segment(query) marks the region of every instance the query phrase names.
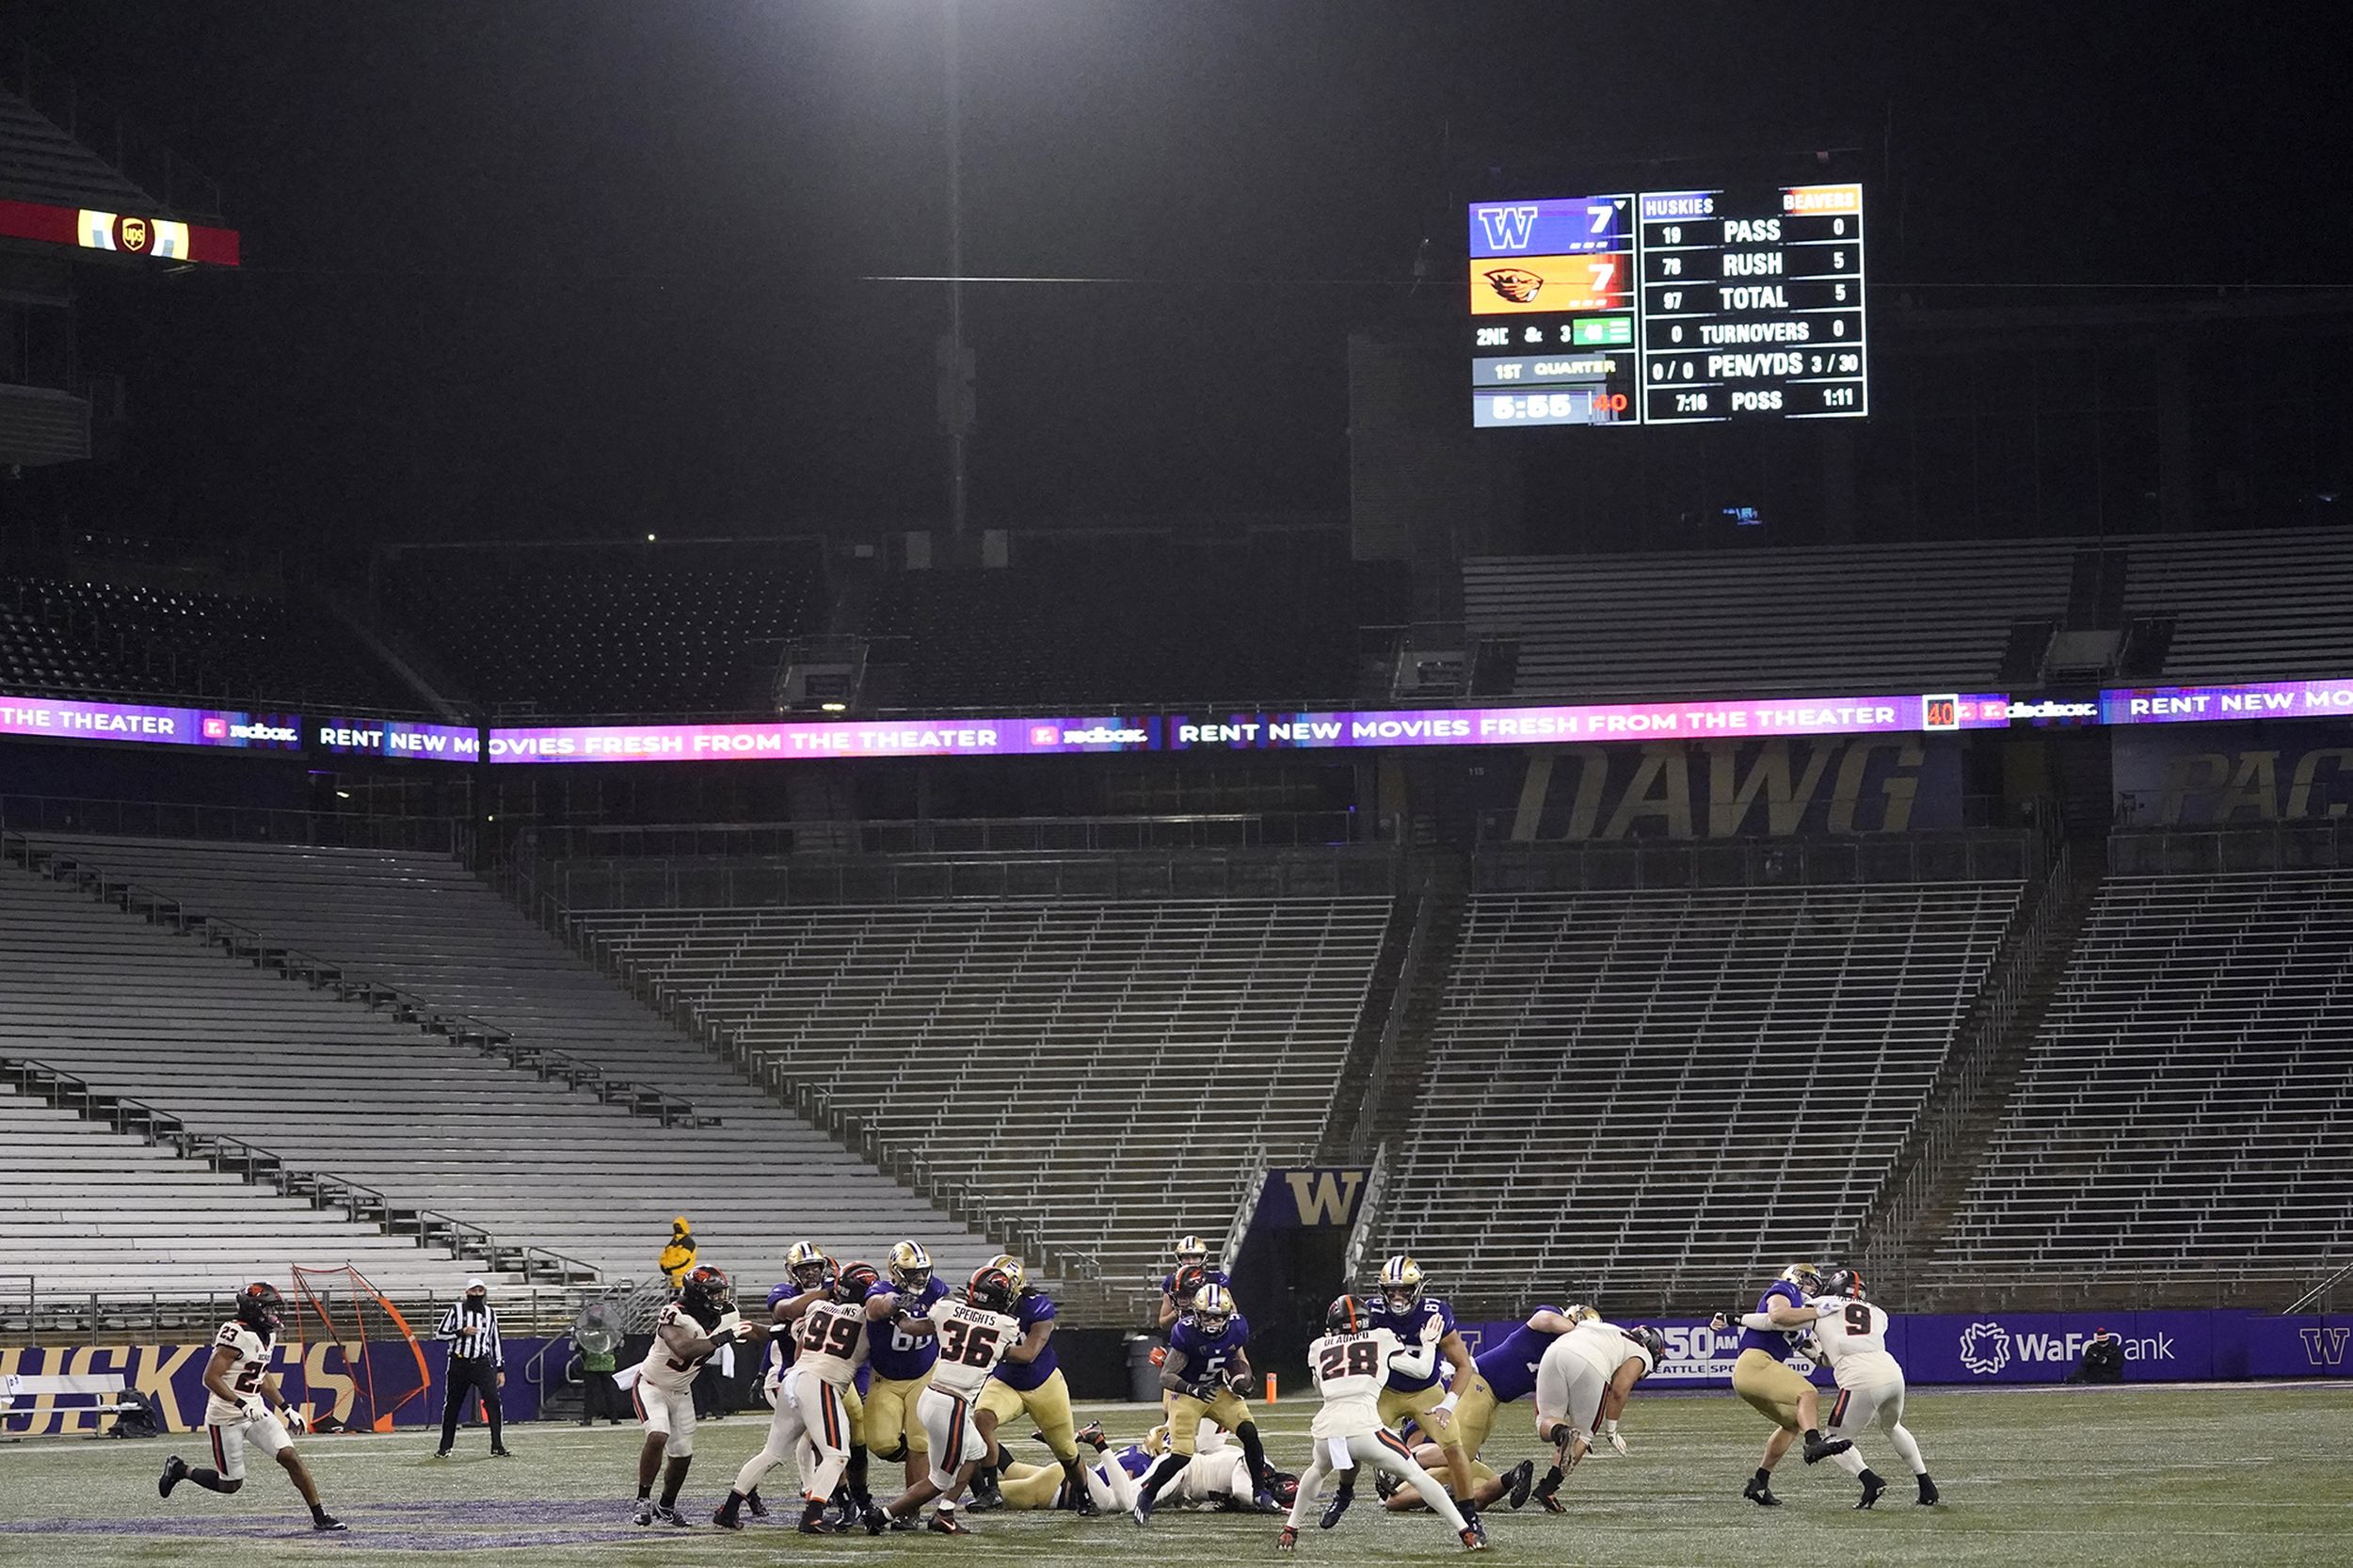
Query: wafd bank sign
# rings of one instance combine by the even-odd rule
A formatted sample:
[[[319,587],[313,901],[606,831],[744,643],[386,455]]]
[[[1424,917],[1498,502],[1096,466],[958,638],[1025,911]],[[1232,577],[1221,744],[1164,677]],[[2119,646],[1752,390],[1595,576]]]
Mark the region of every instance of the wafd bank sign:
[[[2353,1378],[2353,1315],[2282,1316],[2235,1309],[2199,1311],[1892,1315],[1888,1345],[1913,1384],[2010,1384],[2061,1382],[2073,1370],[2094,1332],[2105,1327],[2123,1342],[2127,1382],[2226,1381],[2276,1378]],[[1728,1387],[1739,1336],[1737,1331],[1716,1335],[1703,1321],[1659,1319],[1669,1353],[1652,1379],[1666,1385]],[[1465,1325],[1474,1353],[1510,1332],[1512,1322]],[[1827,1386],[1830,1375],[1793,1356],[1788,1364]]]

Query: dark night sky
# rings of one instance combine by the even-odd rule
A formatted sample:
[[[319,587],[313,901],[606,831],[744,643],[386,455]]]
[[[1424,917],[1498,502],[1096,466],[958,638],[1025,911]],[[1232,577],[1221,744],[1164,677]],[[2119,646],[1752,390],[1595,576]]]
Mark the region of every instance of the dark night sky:
[[[89,481],[161,532],[246,531],[291,543],[362,538],[782,531],[812,516],[936,514],[944,503],[929,362],[943,291],[859,281],[863,275],[942,270],[941,77],[936,0],[24,0],[13,29],[109,92],[222,184],[249,264],[243,272],[96,289],[86,316],[85,362],[128,373],[138,423],[131,457]],[[1832,136],[1886,152],[1872,265],[1878,284],[2346,282],[2345,141],[2330,56],[2285,7],[1587,4],[1555,0],[962,0],[968,271],[1148,279],[1150,283],[976,288],[968,297],[981,376],[973,511],[987,521],[1101,511],[1345,508],[1345,332],[1392,308],[1422,235],[1458,244],[1460,187],[1481,163],[1534,151],[1558,163],[1657,151],[1797,150]]]

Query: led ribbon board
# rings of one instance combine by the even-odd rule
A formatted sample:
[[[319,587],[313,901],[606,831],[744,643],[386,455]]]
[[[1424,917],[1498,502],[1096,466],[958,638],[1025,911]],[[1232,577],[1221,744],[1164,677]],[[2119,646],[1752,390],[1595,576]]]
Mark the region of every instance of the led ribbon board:
[[[1468,708],[1058,717],[936,715],[881,720],[600,725],[490,729],[488,762],[503,764],[1080,756],[1116,753],[1461,747],[1818,735],[1938,733],[2052,726],[2109,726],[2353,717],[2353,679],[2217,686],[2116,689],[2081,698],[2015,698],[2000,694],[1911,694]],[[209,747],[470,763],[481,760],[474,728],[410,721],[233,712],[0,695],[0,737]]]

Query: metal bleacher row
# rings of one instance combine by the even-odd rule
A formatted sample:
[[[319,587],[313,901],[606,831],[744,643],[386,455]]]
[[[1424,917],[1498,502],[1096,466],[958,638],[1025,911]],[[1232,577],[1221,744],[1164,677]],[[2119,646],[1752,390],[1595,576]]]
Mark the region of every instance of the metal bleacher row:
[[[1310,1162],[1328,1121],[1392,906],[1386,898],[1119,902],[988,902],[838,907],[601,912],[573,916],[612,958],[728,1027],[782,1085],[820,1091],[834,1111],[863,1122],[889,1156],[909,1161],[934,1191],[964,1192],[981,1212],[1016,1219],[1064,1262],[1134,1306],[1176,1229],[1221,1233],[1259,1163]]]
[[[2115,878],[2106,883],[2030,1053],[2023,1080],[1940,1250],[1939,1271],[1972,1277],[2140,1271],[2301,1269],[2353,1245],[2353,872],[2316,871],[2202,876]]]
[[[2171,683],[2338,677],[2353,664],[2353,538],[2342,531],[2302,529],[2089,540],[2064,538],[1611,555],[1474,558],[1463,564],[1465,619],[1472,635],[1517,643],[1516,695],[1591,697],[1757,695],[1760,669],[1778,692],[2006,691],[1999,675],[2013,622],[2067,618],[2075,558],[2087,550],[2115,555],[2123,584],[2115,611],[2121,617],[2162,617],[2172,625],[2161,678]]]
[[[1451,1293],[1499,1307],[1591,1289],[1630,1310],[1731,1298],[1766,1259],[1849,1246],[1906,1138],[2019,902],[2020,884],[1997,883],[1487,896],[1471,900],[1456,963],[1446,977],[1413,1123],[1393,1159],[1378,1251],[1411,1251]]]
[[[38,852],[70,857],[177,900],[182,908],[245,927],[505,1034],[684,1097],[701,1125],[669,1125],[365,1005],[287,979],[13,867],[0,871],[11,972],[29,976],[0,998],[0,1053],[29,1057],[178,1115],[193,1129],[235,1136],[287,1161],[377,1191],[392,1206],[443,1214],[511,1244],[537,1246],[619,1278],[645,1276],[679,1212],[694,1219],[708,1258],[760,1283],[780,1275],[785,1248],[808,1234],[848,1253],[877,1255],[902,1235],[921,1236],[949,1267],[996,1250],[755,1091],[444,857],[167,840],[37,839]]]
[[[387,1291],[452,1290],[451,1265],[405,1239],[180,1156],[173,1149],[89,1121],[7,1084],[0,1084],[0,1304],[20,1297],[28,1282],[41,1294],[179,1294],[204,1286],[224,1294],[258,1270],[281,1274],[283,1263],[354,1263]],[[0,1055],[17,1048],[11,1033],[0,1033]]]

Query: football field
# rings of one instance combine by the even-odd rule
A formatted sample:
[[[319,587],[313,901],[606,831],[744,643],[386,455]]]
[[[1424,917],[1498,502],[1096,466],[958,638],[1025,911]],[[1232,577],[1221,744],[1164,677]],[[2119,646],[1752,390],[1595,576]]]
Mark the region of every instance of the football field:
[[[1853,1512],[1856,1484],[1833,1465],[1785,1461],[1775,1480],[1785,1506],[1762,1511],[1738,1496],[1768,1429],[1728,1395],[1636,1396],[1624,1425],[1631,1455],[1593,1457],[1561,1489],[1566,1515],[1491,1510],[1492,1560],[1628,1568],[1747,1568],[1772,1559],[1948,1568],[2040,1564],[2210,1568],[2213,1563],[2341,1565],[2353,1561],[2353,1387],[2236,1386],[1915,1392],[1906,1415],[1945,1496],[1939,1509],[1915,1507],[1913,1485],[1882,1440],[1865,1438],[1865,1454],[1892,1485],[1873,1512]],[[36,1568],[212,1560],[345,1560],[420,1566],[458,1551],[494,1550],[504,1563],[660,1565],[743,1562],[975,1562],[1097,1568],[1108,1562],[1272,1560],[1279,1519],[1164,1510],[1147,1532],[1125,1518],[997,1512],[971,1515],[972,1540],[903,1534],[812,1539],[792,1532],[787,1509],[736,1535],[705,1523],[739,1464],[764,1439],[765,1418],[745,1414],[702,1429],[684,1507],[697,1528],[640,1530],[629,1524],[637,1434],[629,1427],[522,1426],[509,1431],[517,1458],[493,1461],[478,1429],[464,1432],[456,1461],[430,1461],[433,1433],[308,1437],[301,1445],[347,1534],[315,1536],[282,1470],[257,1461],[242,1495],[223,1498],[185,1485],[166,1503],[153,1483],[167,1452],[200,1453],[202,1440],[40,1440],[0,1445],[0,1564]],[[1368,1491],[1335,1533],[1307,1529],[1298,1556],[1308,1560],[1444,1561],[1463,1555],[1450,1534],[1427,1514],[1383,1515]],[[1304,1468],[1308,1401],[1289,1401],[1260,1413],[1273,1460],[1286,1470]],[[1506,1464],[1536,1452],[1525,1406],[1513,1406],[1488,1456]],[[1139,1435],[1148,1417],[1141,1406],[1087,1406],[1116,1440]],[[790,1499],[790,1468],[771,1474],[769,1495]],[[1023,1457],[1044,1450],[1010,1427],[1004,1434]]]

